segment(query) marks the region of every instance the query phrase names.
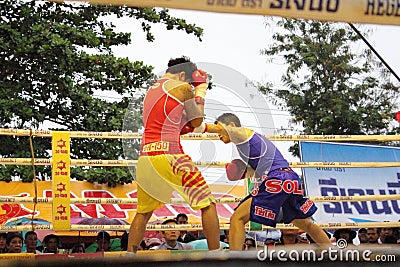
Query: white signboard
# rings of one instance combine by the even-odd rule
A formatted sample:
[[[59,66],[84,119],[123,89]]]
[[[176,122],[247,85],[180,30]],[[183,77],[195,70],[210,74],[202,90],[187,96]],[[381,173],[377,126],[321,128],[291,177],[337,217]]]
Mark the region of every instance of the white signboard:
[[[124,5],[134,7],[161,7],[204,11],[229,13],[262,15],[286,17],[308,19],[324,21],[336,21],[356,23],[383,24],[400,25],[400,0],[333,0],[194,0],[190,1],[186,0],[89,0],[85,1],[79,0],[73,0],[80,2],[88,2],[94,4],[101,4]],[[62,2],[59,0],[51,0],[55,2]]]
[[[303,173],[307,195],[310,196],[348,196],[373,195],[400,194],[400,167],[392,167],[390,168],[304,168]],[[312,142],[301,142],[300,147],[301,159],[305,162],[398,162],[400,159],[400,148],[381,146],[330,143]],[[318,223],[337,222],[358,222],[381,221],[398,221],[400,217],[400,201],[394,200],[386,201],[348,202],[337,202],[333,203],[325,202],[316,203],[318,207],[318,211],[313,217]]]

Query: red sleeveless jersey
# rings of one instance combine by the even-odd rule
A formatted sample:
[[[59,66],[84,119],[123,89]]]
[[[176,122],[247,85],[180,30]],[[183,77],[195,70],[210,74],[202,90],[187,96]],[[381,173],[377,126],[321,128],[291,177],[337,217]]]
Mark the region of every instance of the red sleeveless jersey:
[[[158,80],[150,87],[145,96],[143,108],[143,124],[145,128],[141,144],[141,155],[162,154],[182,154],[183,152],[180,142],[180,132],[182,116],[184,106],[182,102],[167,92],[164,85],[171,79],[164,78]],[[187,86],[186,84],[182,84],[182,86]]]

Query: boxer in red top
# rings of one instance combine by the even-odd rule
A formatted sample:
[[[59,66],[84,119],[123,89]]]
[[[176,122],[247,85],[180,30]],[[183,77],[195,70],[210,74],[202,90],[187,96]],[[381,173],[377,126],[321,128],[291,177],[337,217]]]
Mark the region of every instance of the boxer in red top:
[[[203,229],[206,236],[209,250],[219,249],[219,222],[215,205],[215,200],[209,188],[202,175],[189,156],[183,152],[180,142],[180,135],[191,131],[202,124],[204,115],[204,98],[208,87],[207,74],[201,70],[186,57],[169,60],[167,72],[149,88],[145,96],[143,110],[143,118],[144,132],[141,143],[141,148],[136,173],[136,179],[138,186],[138,201],[137,212],[132,222],[128,239],[128,251],[136,252],[144,235],[147,223],[152,215],[153,211],[161,207],[170,200],[173,191],[178,192],[190,205],[194,209],[200,209],[202,213],[202,219]]]

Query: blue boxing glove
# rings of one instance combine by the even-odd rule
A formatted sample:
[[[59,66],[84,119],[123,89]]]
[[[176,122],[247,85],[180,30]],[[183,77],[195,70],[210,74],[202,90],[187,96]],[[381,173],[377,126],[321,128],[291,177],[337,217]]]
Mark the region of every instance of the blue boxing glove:
[[[247,165],[246,163],[239,159],[233,159],[231,163],[227,163],[225,167],[226,171],[227,177],[230,181],[236,181],[242,179],[243,179],[246,177]]]

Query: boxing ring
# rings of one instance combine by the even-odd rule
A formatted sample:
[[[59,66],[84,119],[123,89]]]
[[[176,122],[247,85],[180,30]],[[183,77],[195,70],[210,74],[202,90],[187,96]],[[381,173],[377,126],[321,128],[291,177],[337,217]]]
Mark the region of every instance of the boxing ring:
[[[53,159],[35,158],[0,158],[0,164],[7,165],[29,165],[33,167],[37,165],[51,165],[53,170],[52,198],[34,196],[30,197],[20,197],[0,195],[0,203],[16,203],[25,204],[29,203],[34,205],[49,204],[53,205],[53,222],[49,225],[34,225],[0,226],[0,232],[17,231],[27,231],[32,230],[36,231],[49,230],[75,231],[96,230],[114,231],[129,230],[129,225],[77,225],[71,224],[67,207],[71,204],[98,204],[111,205],[116,203],[123,204],[137,204],[137,198],[113,198],[111,202],[109,198],[70,198],[69,181],[70,166],[110,166],[127,167],[136,165],[138,160],[69,159],[69,143],[71,138],[100,138],[123,139],[140,139],[142,134],[136,133],[108,132],[63,132],[43,130],[0,129],[0,135],[17,136],[24,136],[30,138],[52,138]],[[379,142],[400,141],[400,136],[394,135],[371,135],[367,136],[345,135],[275,135],[266,137],[273,141],[358,141],[374,141]],[[326,168],[330,167],[353,168],[377,168],[400,167],[400,162],[291,162],[290,167],[295,168]],[[383,195],[343,196],[307,196],[315,202],[343,202],[400,200],[400,194]],[[355,223],[328,222],[317,224],[325,229],[382,227],[400,227],[400,222],[361,222]],[[173,228],[179,230],[202,230],[202,224],[172,225],[159,225],[149,224],[146,231],[156,231]],[[220,140],[216,134],[198,134],[193,133],[182,136],[182,140]],[[210,168],[223,168],[227,162],[194,162],[199,166],[206,166]],[[217,204],[238,203],[243,199],[239,197],[223,197],[217,199]],[[278,224],[275,229],[290,229],[297,228],[290,224]],[[184,200],[180,198],[171,198],[169,204],[186,204]],[[265,226],[260,229],[251,229],[250,224],[246,230],[264,230],[273,228]],[[220,224],[220,229],[229,229],[229,224]],[[60,182],[65,190],[60,191]],[[61,155],[61,159],[57,158],[57,153]],[[33,184],[35,187],[36,176]]]
[[[44,231],[48,230],[65,231],[105,230],[110,231],[129,230],[129,225],[71,225],[69,206],[75,204],[97,205],[95,204],[113,205],[108,198],[70,198],[70,166],[94,166],[127,167],[137,165],[137,160],[70,159],[69,138],[103,138],[122,139],[127,138],[140,139],[141,135],[137,133],[105,132],[59,132],[43,130],[0,129],[0,135],[29,137],[32,145],[32,138],[52,138],[52,159],[35,158],[32,152],[32,158],[0,158],[0,165],[26,165],[34,167],[39,165],[52,166],[52,198],[38,197],[36,187],[36,175],[33,183],[35,190],[35,197],[20,197],[0,195],[0,204],[31,204],[35,205],[52,204],[52,223],[48,225],[40,225],[36,224],[11,226],[0,225],[0,232],[19,231]],[[211,0],[190,2],[181,0],[160,1],[112,0],[88,0],[92,3],[150,7],[157,6],[215,12],[268,15],[323,20],[400,25],[400,20],[387,7],[384,19],[380,13],[382,5],[389,6],[389,1],[364,1],[360,0],[334,1],[310,1],[306,9],[300,9],[300,1],[215,1]],[[192,252],[188,253],[174,252],[140,252],[136,255],[109,252],[104,254],[99,258],[89,254],[86,258],[76,258],[73,263],[76,266],[118,266],[139,263],[143,266],[149,266],[156,262],[157,266],[186,266],[188,262],[192,266],[242,266],[247,263],[253,266],[265,266],[265,262],[257,260],[255,251],[237,254],[225,252]],[[273,141],[345,141],[362,142],[374,141],[379,142],[400,141],[400,136],[371,135],[367,136],[345,135],[276,135],[266,137]],[[400,162],[290,162],[291,168],[379,168],[400,167]],[[400,194],[353,196],[308,196],[315,202],[343,202],[400,200]],[[32,261],[34,255],[21,254],[2,257],[0,253],[0,260],[9,259],[25,259],[23,266],[69,266],[71,262],[63,259],[39,259]],[[350,223],[334,222],[318,223],[324,229],[375,227],[400,227],[400,222],[368,222]],[[202,224],[172,225],[156,225],[148,224],[146,231],[157,231],[166,229],[189,230],[202,230]],[[219,140],[215,134],[189,134],[181,138],[185,140]],[[226,162],[194,162],[199,166],[206,166],[212,168],[223,168]],[[383,253],[390,248],[398,261],[400,253],[399,248],[376,247],[374,253]],[[217,198],[217,204],[238,203],[242,198],[225,198]],[[137,198],[113,198],[121,204],[137,204]],[[275,229],[291,229],[296,227],[290,224],[278,224]],[[184,204],[183,199],[171,198],[169,204]],[[6,266],[22,266],[19,261],[6,262]],[[299,264],[294,262],[274,261],[275,265]],[[337,266],[337,262],[325,260],[324,264],[328,266]],[[220,224],[220,229],[229,229],[229,224]],[[321,263],[310,261],[306,265],[316,265]],[[398,4],[396,9],[397,15],[400,9]],[[263,225],[262,229],[273,229]],[[368,265],[379,265],[378,261]],[[386,265],[397,266],[394,262]],[[249,224],[247,230],[253,230]]]
[[[44,130],[34,130],[0,129],[0,135],[17,136],[24,136],[30,138],[32,146],[32,138],[52,138],[53,159],[34,158],[0,158],[0,164],[7,165],[29,165],[33,168],[38,165],[51,165],[53,170],[52,191],[52,198],[34,196],[30,197],[0,196],[0,204],[13,203],[41,205],[42,204],[51,204],[53,212],[53,223],[46,225],[35,224],[10,226],[0,225],[0,232],[19,231],[47,231],[52,230],[59,231],[120,231],[129,230],[130,225],[77,225],[71,224],[67,207],[72,204],[102,205],[125,204],[137,204],[137,198],[113,198],[111,202],[109,198],[69,198],[69,176],[70,166],[136,166],[137,160],[69,159],[69,142],[71,138],[88,138],[141,139],[140,133],[92,132],[60,132]],[[82,266],[119,266],[126,264],[139,263],[144,266],[156,264],[160,266],[180,266],[186,265],[203,266],[207,264],[211,266],[240,266],[249,262],[253,266],[258,266],[266,263],[261,261],[256,251],[247,251],[239,254],[234,252],[223,251],[218,252],[196,251],[188,252],[174,251],[140,251],[136,256],[126,252],[107,252],[77,255],[58,255],[50,257],[23,253],[17,255],[5,254],[0,254],[0,260],[5,260],[9,266],[18,266],[23,259],[25,266]],[[266,137],[274,141],[376,141],[380,142],[395,141],[400,141],[400,136],[384,136],[380,135],[368,136],[336,135],[323,136],[301,135],[275,135]],[[371,168],[400,167],[400,162],[291,162],[290,167],[295,168],[337,167],[346,168]],[[390,194],[388,195],[346,196],[308,196],[315,202],[335,202],[400,200],[400,194]],[[351,223],[335,222],[317,223],[323,229],[385,227],[400,227],[400,222],[367,222]],[[171,225],[163,225],[147,224],[146,231],[157,231],[171,229],[195,231],[193,230],[202,230],[202,224]],[[394,259],[386,264],[391,264],[400,258],[400,252],[398,248],[380,246],[372,248],[375,254],[383,254],[390,250]],[[216,134],[188,134],[181,137],[185,140],[220,140]],[[246,226],[246,230],[285,229],[296,229],[293,224],[279,224],[274,228],[264,226],[254,229],[250,223]],[[217,199],[217,204],[236,203],[241,201],[242,197],[223,197]],[[223,168],[226,162],[194,162],[199,166],[207,166],[211,168]],[[185,204],[184,200],[179,198],[171,198],[169,204]],[[289,264],[279,260],[275,256],[268,259],[276,265]],[[301,251],[302,248],[284,247],[285,251]],[[323,260],[325,264],[338,264],[328,258]],[[220,229],[229,229],[229,224],[220,224]],[[60,183],[64,183],[65,192],[59,190]],[[61,210],[68,216],[60,215],[60,207],[65,207]],[[320,263],[310,260],[306,264],[318,264]],[[58,151],[61,155],[61,159],[56,156]]]

